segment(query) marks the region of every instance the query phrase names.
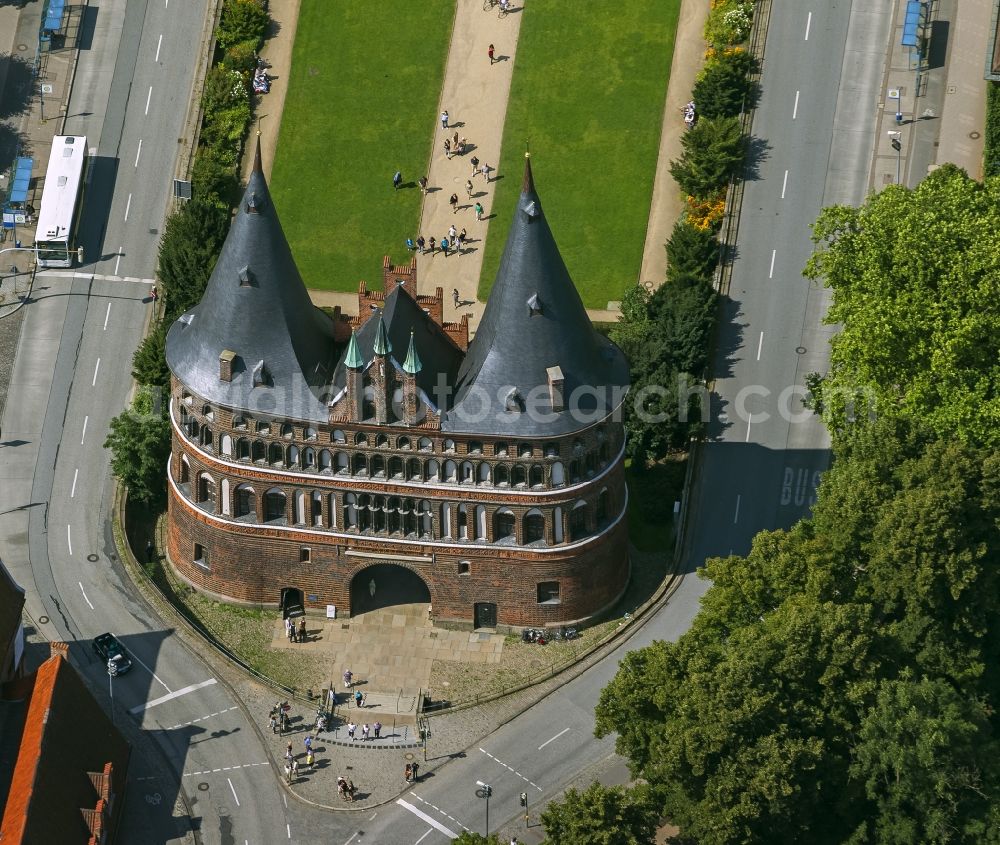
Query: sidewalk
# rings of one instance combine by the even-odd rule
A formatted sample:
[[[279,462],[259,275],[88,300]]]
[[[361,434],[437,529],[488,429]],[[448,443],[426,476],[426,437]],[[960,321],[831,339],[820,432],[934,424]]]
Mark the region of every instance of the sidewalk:
[[[658,287],[665,281],[667,265],[665,245],[675,224],[683,214],[685,206],[680,190],[669,171],[670,163],[679,158],[682,152],[681,141],[685,128],[682,117],[683,107],[690,99],[696,76],[702,65],[706,46],[702,35],[709,8],[707,0],[682,0],[664,109],[660,143],[642,263],[638,278],[643,285]]]
[[[437,286],[443,287],[449,308],[455,288],[459,293],[460,305],[453,315],[446,313],[446,319],[458,320],[463,313],[471,314],[470,325],[477,326],[485,304],[478,301],[477,292],[491,213],[493,182],[472,173],[471,157],[491,166],[490,179],[495,178],[501,151],[501,145],[524,3],[512,3],[512,12],[500,20],[496,11],[485,12],[480,3],[459,2],[457,7],[438,113],[432,115],[434,130],[432,157],[427,175],[429,187],[423,203],[418,233],[437,242],[448,235],[449,227],[454,224],[457,230],[467,229],[468,239],[462,254],[453,253],[446,256],[440,251],[417,256],[420,291],[432,293]],[[467,153],[445,158],[442,142],[456,133],[468,141]],[[460,198],[457,214],[449,207],[449,197],[454,193]],[[441,128],[440,110],[449,112],[449,129]],[[477,222],[474,207],[477,202],[484,207],[484,219]],[[488,55],[489,44],[495,45],[495,61],[491,64]],[[465,187],[470,178],[474,186],[471,199]],[[505,175],[519,180],[521,173]]]

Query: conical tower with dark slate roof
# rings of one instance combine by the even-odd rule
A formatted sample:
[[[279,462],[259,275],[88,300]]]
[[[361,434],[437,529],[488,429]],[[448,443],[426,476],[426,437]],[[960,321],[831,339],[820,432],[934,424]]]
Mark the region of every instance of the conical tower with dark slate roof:
[[[565,266],[546,219],[533,181],[530,158],[526,157],[523,185],[497,275],[478,329],[459,372],[455,404],[441,427],[448,430],[523,436],[552,435],[583,429],[615,408],[629,382],[628,365],[620,348],[594,330],[577,290]],[[483,401],[489,397],[489,414],[483,417]]]
[[[254,167],[220,255],[201,301],[172,326],[166,340],[166,360],[172,372],[183,385],[204,399],[230,407],[260,411],[271,416],[326,421],[325,391],[332,378],[335,352],[332,321],[310,301],[283,232],[262,169],[258,137]],[[220,364],[224,358],[230,362],[228,369]]]

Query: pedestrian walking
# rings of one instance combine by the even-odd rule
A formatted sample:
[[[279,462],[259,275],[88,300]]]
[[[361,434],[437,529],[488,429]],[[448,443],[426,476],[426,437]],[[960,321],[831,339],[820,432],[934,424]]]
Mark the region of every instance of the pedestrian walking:
[[[337,780],[337,784],[338,792],[342,799],[346,799],[347,795],[347,783],[346,779],[342,776],[338,776]]]
[[[459,254],[461,254],[463,250],[464,246],[464,236],[461,234],[459,234],[456,239],[456,249]]]
[[[463,137],[457,143],[456,152],[460,155],[464,155],[467,147],[467,139]]]
[[[293,780],[298,780],[299,768],[298,761],[293,759],[291,763],[291,776]]]
[[[458,236],[459,240],[464,241],[468,240],[467,235],[467,230],[463,227]]]
[[[477,202],[475,205],[475,209],[476,217],[477,221],[481,221],[483,218],[484,209],[481,203]]]
[[[447,237],[442,237],[440,243],[441,248],[446,258],[448,257],[449,243]]]
[[[411,251],[415,251],[416,247],[414,240],[411,238],[406,238],[406,246],[407,250]]]
[[[452,144],[453,148],[457,149],[459,142],[459,134],[457,130],[456,130],[452,138]]]
[[[472,168],[472,176],[476,175],[478,170],[479,165],[479,161],[477,157],[473,156],[470,161]]]
[[[376,720],[373,725],[374,739],[379,739],[382,726],[381,722]]]
[[[349,689],[352,684],[353,675],[350,669],[346,669],[343,674],[343,679],[345,688]]]
[[[453,295],[454,305],[456,309],[459,307],[460,299],[459,291],[456,287],[453,291]]]
[[[451,241],[455,241],[454,240],[457,234],[457,229],[453,223],[449,228],[448,232],[448,236]]]
[[[286,782],[290,784],[292,779],[292,768],[290,763],[287,760],[284,765],[284,770]]]
[[[363,695],[360,690],[356,690],[354,694],[355,703],[358,708],[362,706]]]
[[[411,765],[411,773],[413,782],[417,782],[418,778],[419,763],[414,761]]]
[[[488,55],[491,67],[494,62],[495,49],[492,43],[488,47]]]
[[[473,194],[474,188],[471,179],[466,181],[466,189],[468,197],[471,199]]]
[[[449,199],[449,203],[453,210],[453,214],[457,213],[458,203],[458,197],[457,193],[453,193]]]
[[[450,160],[451,156],[451,145],[450,141],[447,137],[443,143],[444,150],[446,158]]]
[[[279,734],[283,734],[284,732],[288,730],[288,717],[286,712],[282,711],[279,716]]]
[[[398,190],[401,185],[402,181],[402,177],[401,172],[397,170],[393,176],[392,179],[393,186],[395,190]]]
[[[312,750],[312,746],[313,740],[311,735],[307,734],[304,740],[304,744],[306,752],[310,752]]]
[[[285,758],[290,760],[294,757],[293,750],[292,742],[290,740],[287,744],[285,754]]]
[[[307,754],[305,761],[305,765],[310,773],[312,773],[314,766],[315,758],[311,749]]]
[[[428,186],[428,180],[426,176],[422,176],[418,181],[418,184],[421,190],[422,194],[426,195]]]
[[[269,720],[269,727],[274,735],[278,732],[278,721],[276,717],[272,714]]]
[[[369,739],[370,727],[368,723],[364,723],[362,727],[362,741],[368,741]]]
[[[482,166],[481,171],[487,183],[491,182],[489,174],[491,169],[487,162],[483,162]]]
[[[420,254],[424,254],[426,247],[426,241],[422,235],[416,239],[416,245],[420,253]]]
[[[432,254],[434,252],[436,247],[436,243],[435,239],[432,235],[428,242],[429,246],[429,250]]]
[[[404,769],[404,779],[406,783],[410,783],[412,779],[412,767],[410,763],[406,763]]]
[[[299,642],[307,642],[307,635],[306,622],[304,617],[300,620],[299,627]]]
[[[440,117],[441,121],[442,128],[448,129],[449,124],[449,115],[447,110],[443,110]]]
[[[357,728],[356,724],[352,721],[347,724],[348,736],[353,742],[355,738],[356,727]]]
[[[292,623],[291,619],[286,617],[284,621],[285,623],[286,636],[290,642],[293,636],[292,629]]]
[[[348,801],[353,802],[356,788],[351,779],[348,779],[346,789]]]

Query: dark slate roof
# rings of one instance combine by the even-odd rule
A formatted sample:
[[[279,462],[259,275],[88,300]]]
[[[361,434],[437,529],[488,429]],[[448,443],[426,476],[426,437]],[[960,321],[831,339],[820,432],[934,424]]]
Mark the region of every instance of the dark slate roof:
[[[332,321],[311,302],[284,235],[261,168],[259,142],[254,168],[202,300],[171,327],[166,340],[166,360],[173,374],[193,392],[211,402],[279,417],[324,421],[328,418],[326,389],[332,373],[335,352]],[[225,349],[236,353],[232,382],[221,381],[219,356]]]
[[[416,375],[417,384],[436,407],[447,406],[448,396],[438,396],[436,388],[442,376],[446,384],[453,385],[463,358],[463,352],[444,332],[401,285],[389,292],[381,309],[373,310],[372,314],[356,332],[357,345],[365,366],[371,363],[375,354],[374,348],[379,334],[380,322],[384,323],[387,340],[391,348],[390,356],[401,368],[408,351],[412,332],[414,345],[423,367]],[[339,390],[346,386],[346,364],[347,350],[338,363],[334,377],[334,385]]]
[[[9,651],[14,648],[15,637],[21,625],[21,615],[25,600],[25,592],[14,580],[0,560],[0,681],[4,680],[2,673],[6,665]]]
[[[480,324],[459,372],[455,403],[442,424],[443,430],[531,437],[566,433],[587,427],[615,406],[613,387],[626,388],[629,382],[628,365],[620,348],[594,330],[575,286],[569,275],[542,210],[527,159],[521,194],[495,281]],[[564,396],[568,410],[552,413],[549,398],[547,368],[560,367],[564,377]],[[578,412],[572,411],[573,391],[588,385],[605,394],[603,399],[578,394]],[[483,418],[483,397],[489,398],[490,412]]]

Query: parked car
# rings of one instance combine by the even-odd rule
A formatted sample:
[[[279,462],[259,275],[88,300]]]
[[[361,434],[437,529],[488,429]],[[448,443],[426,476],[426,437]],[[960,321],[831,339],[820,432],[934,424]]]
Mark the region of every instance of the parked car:
[[[129,671],[132,666],[131,660],[123,646],[113,634],[105,633],[93,639],[93,648],[98,657],[106,664],[112,660],[116,662],[118,674]]]

